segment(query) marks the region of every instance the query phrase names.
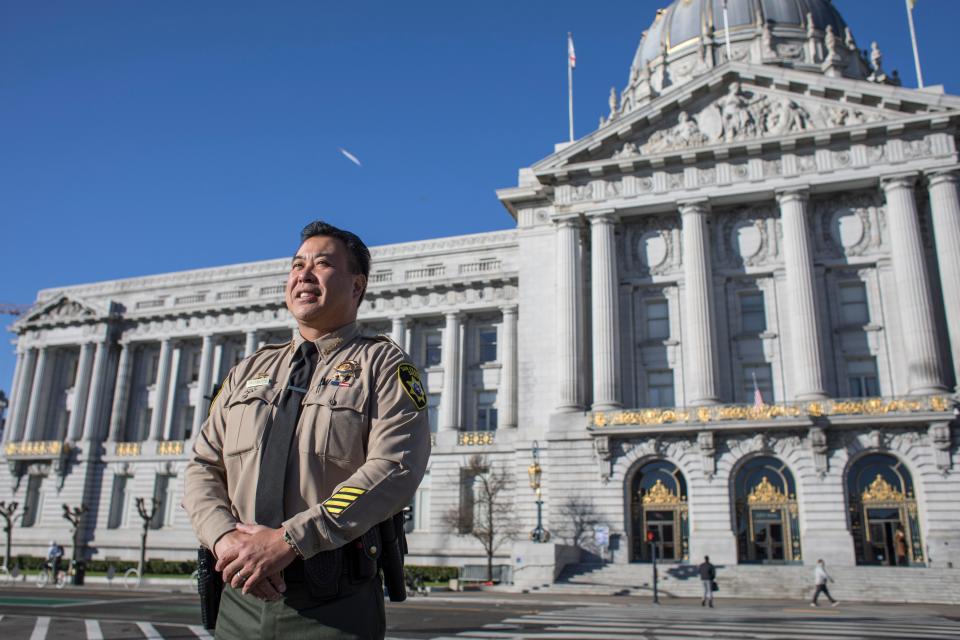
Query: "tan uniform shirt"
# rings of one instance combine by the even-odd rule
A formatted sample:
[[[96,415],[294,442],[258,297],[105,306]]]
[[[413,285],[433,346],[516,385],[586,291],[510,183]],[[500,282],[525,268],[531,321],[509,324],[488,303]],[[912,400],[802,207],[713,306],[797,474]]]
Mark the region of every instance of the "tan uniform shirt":
[[[430,432],[425,393],[416,370],[402,350],[389,339],[360,336],[354,322],[316,341],[319,361],[304,399],[286,470],[270,468],[263,473],[286,473],[284,510],[290,517],[282,524],[304,557],[342,546],[409,504],[424,474],[430,449]],[[231,369],[196,440],[185,474],[184,506],[201,543],[210,548],[237,523],[255,523],[255,494],[260,473],[261,444],[265,429],[276,412],[282,391],[286,388],[294,355],[304,339],[298,334],[294,342],[264,347]]]

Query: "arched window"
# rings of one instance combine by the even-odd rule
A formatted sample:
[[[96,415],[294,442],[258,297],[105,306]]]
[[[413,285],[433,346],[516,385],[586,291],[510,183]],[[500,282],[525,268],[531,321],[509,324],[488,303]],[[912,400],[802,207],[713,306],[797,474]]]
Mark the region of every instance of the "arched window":
[[[685,561],[689,559],[689,531],[686,483],[680,470],[669,461],[656,460],[643,465],[630,479],[631,529],[631,561],[650,562],[654,552],[658,560]],[[648,541],[648,534],[652,534],[653,541]]]
[[[873,453],[856,460],[847,471],[846,483],[848,496],[851,532],[854,539],[857,564],[900,566],[924,563],[924,557],[914,487],[910,473],[897,457],[887,454]]]
[[[764,456],[750,459],[736,473],[733,491],[736,514],[736,528],[738,547],[738,560],[742,563],[776,563],[797,562],[802,561],[796,487],[792,474],[783,462],[774,457]]]

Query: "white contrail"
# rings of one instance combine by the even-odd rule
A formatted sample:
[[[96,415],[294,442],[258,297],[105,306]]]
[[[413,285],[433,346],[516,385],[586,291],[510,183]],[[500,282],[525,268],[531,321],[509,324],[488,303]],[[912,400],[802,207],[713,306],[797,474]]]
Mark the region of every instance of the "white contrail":
[[[338,147],[339,151],[349,160],[357,165],[357,166],[362,167],[361,161],[353,154],[341,147]]]

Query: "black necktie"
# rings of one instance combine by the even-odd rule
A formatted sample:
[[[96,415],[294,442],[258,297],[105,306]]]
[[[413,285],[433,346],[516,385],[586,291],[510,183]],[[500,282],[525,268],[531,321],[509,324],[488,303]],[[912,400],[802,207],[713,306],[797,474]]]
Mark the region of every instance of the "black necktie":
[[[304,341],[295,355],[287,388],[283,390],[280,402],[274,419],[265,432],[256,494],[255,517],[257,524],[277,528],[282,524],[284,517],[285,480],[289,455],[298,420],[302,409],[302,400],[308,389],[317,361],[317,349],[312,341]]]

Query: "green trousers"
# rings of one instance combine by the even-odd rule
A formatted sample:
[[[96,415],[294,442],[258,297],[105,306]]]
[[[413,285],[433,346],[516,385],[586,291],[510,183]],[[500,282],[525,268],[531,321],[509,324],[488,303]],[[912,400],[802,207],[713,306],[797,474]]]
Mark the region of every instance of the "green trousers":
[[[362,585],[355,586],[344,596],[314,604],[310,603],[304,587],[291,586],[286,597],[274,602],[266,602],[228,586],[224,588],[214,638],[225,640],[265,640],[276,638],[287,640],[309,639],[350,640],[383,640],[385,633],[385,610],[381,581],[377,578]]]

